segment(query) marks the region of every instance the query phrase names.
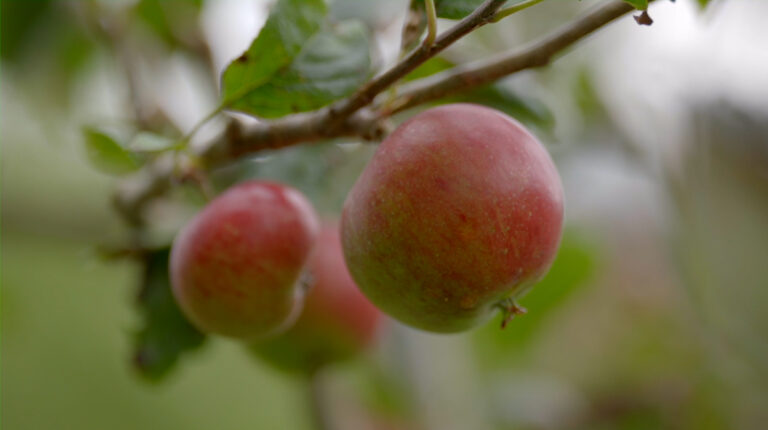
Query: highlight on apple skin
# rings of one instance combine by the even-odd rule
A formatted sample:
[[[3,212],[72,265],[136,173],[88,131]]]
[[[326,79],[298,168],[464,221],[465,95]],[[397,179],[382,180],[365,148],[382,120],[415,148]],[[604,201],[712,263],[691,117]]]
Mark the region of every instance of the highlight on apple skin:
[[[309,286],[304,308],[298,320],[286,333],[263,342],[255,343],[251,348],[256,356],[285,371],[309,375],[325,366],[352,358],[374,343],[381,330],[383,319],[380,311],[361,293],[348,272],[343,256],[337,223],[325,222],[311,256],[308,271]]]
[[[404,122],[382,143],[347,197],[342,214],[341,233],[344,253],[350,272],[364,294],[381,310],[404,323],[420,329],[436,332],[456,332],[466,330],[488,320],[496,307],[507,307],[546,273],[556,254],[561,236],[563,220],[563,190],[557,170],[543,145],[517,121],[494,109],[470,104],[452,104],[429,109]]]
[[[299,281],[319,231],[319,222],[312,206],[302,194],[293,188],[277,183],[262,181],[249,181],[234,186],[213,200],[186,225],[174,240],[170,260],[170,275],[174,296],[187,318],[202,331],[243,340],[252,340],[273,336],[287,329],[299,315],[303,300],[303,289]]]

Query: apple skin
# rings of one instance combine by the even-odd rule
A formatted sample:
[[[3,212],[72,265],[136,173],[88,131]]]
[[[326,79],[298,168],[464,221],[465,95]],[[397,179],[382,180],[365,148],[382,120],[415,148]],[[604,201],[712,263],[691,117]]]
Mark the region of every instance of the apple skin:
[[[540,142],[515,120],[493,109],[471,104],[452,104],[429,109],[404,122],[382,143],[347,197],[342,214],[341,231],[344,254],[351,274],[365,295],[381,310],[404,323],[428,331],[449,333],[466,330],[488,319],[497,305],[521,295],[545,274],[553,261],[560,241],[563,221],[563,193],[560,179],[552,160]]]
[[[170,274],[173,293],[181,309],[192,323],[204,332],[240,339],[251,340],[267,337],[282,332],[298,317],[303,301],[303,289],[299,281],[319,231],[319,222],[312,206],[300,192],[283,184],[261,181],[249,181],[234,186],[213,200],[180,231],[173,245],[170,260]]]
[[[309,287],[301,316],[289,330],[280,336],[253,345],[252,350],[258,357],[285,371],[309,375],[329,364],[351,358],[372,344],[381,330],[382,313],[361,293],[348,272],[343,256],[337,223],[325,222],[322,228],[308,265]]]

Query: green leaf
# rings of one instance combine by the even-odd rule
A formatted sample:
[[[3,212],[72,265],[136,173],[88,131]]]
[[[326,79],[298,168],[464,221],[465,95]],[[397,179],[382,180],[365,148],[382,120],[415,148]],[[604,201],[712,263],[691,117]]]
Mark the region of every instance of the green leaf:
[[[439,18],[452,19],[462,19],[478,8],[485,0],[435,0],[436,11]],[[505,4],[508,6],[520,3],[525,0],[518,0],[514,1],[509,1]],[[422,3],[423,3],[423,0],[418,0]]]
[[[308,41],[319,30],[326,11],[325,3],[321,0],[280,0],[274,7],[267,21],[259,34],[245,53],[231,63],[223,73],[222,82],[222,91],[225,106],[235,103],[252,91],[267,83],[275,74],[286,71]]]
[[[326,105],[333,101],[350,94],[365,83],[369,75],[370,61],[367,31],[363,24],[358,21],[349,21],[335,26],[331,31],[318,33],[308,41],[305,47],[286,71],[278,75],[231,104],[231,108],[267,118],[279,117],[291,113],[313,110]]]
[[[580,287],[584,285],[594,271],[594,252],[585,242],[570,231],[566,231],[557,256],[550,270],[543,280],[533,287],[529,293],[520,300],[521,304],[528,309],[528,313],[514,318],[504,330],[500,329],[501,315],[474,333],[475,350],[479,361],[486,367],[508,367],[511,359],[522,354],[526,345],[533,340],[545,321]]]
[[[133,362],[140,375],[151,381],[158,381],[170,372],[184,354],[199,348],[204,343],[206,336],[200,332],[187,321],[176,304],[170,285],[169,272],[169,263],[170,247],[148,253],[143,259],[144,273],[140,287],[138,301],[143,326],[135,333]]]
[[[648,0],[623,0],[627,3],[639,10],[646,10],[648,6]]]
[[[131,151],[138,152],[160,152],[175,148],[177,141],[168,137],[148,132],[139,132],[129,143],[128,147]]]
[[[85,127],[83,130],[86,155],[93,166],[106,173],[120,175],[132,172],[140,167],[140,162],[118,142],[119,139],[116,133],[110,133],[103,129],[99,129],[92,127]]]
[[[333,101],[350,94],[362,85],[369,76],[370,66],[368,31],[360,21],[348,21],[337,25],[326,31],[319,32],[312,37],[287,68],[259,86],[251,88],[248,92],[230,103],[231,108],[266,118],[273,118],[296,112],[303,112],[324,106]]]
[[[712,2],[709,0],[697,0],[697,2],[701,10],[703,10]]]

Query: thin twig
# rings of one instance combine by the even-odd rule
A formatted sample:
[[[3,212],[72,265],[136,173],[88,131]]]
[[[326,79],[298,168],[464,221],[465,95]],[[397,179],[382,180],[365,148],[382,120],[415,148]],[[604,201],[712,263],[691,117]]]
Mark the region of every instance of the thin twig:
[[[396,113],[421,104],[496,81],[501,78],[526,69],[546,66],[555,55],[593,32],[634,9],[630,4],[617,0],[597,8],[583,17],[557,30],[551,34],[520,49],[503,54],[498,57],[462,65],[403,86],[397,100],[391,103],[391,113]]]
[[[349,98],[333,104],[329,109],[330,121],[326,124],[331,128],[341,123],[356,111],[372,102],[376,96],[428,60],[467,34],[479,27],[488,23],[498,9],[504,4],[507,0],[486,0],[482,5],[451,28],[436,38],[435,42],[428,46],[422,44],[394,66],[369,82]]]

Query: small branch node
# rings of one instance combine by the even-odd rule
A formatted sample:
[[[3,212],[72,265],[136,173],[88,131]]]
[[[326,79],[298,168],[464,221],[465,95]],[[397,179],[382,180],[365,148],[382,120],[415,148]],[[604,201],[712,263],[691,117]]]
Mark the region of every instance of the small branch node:
[[[504,329],[512,319],[516,316],[523,315],[527,313],[526,309],[519,305],[517,303],[513,298],[507,298],[499,302],[496,306],[502,311],[503,317],[501,324],[501,329]]]

